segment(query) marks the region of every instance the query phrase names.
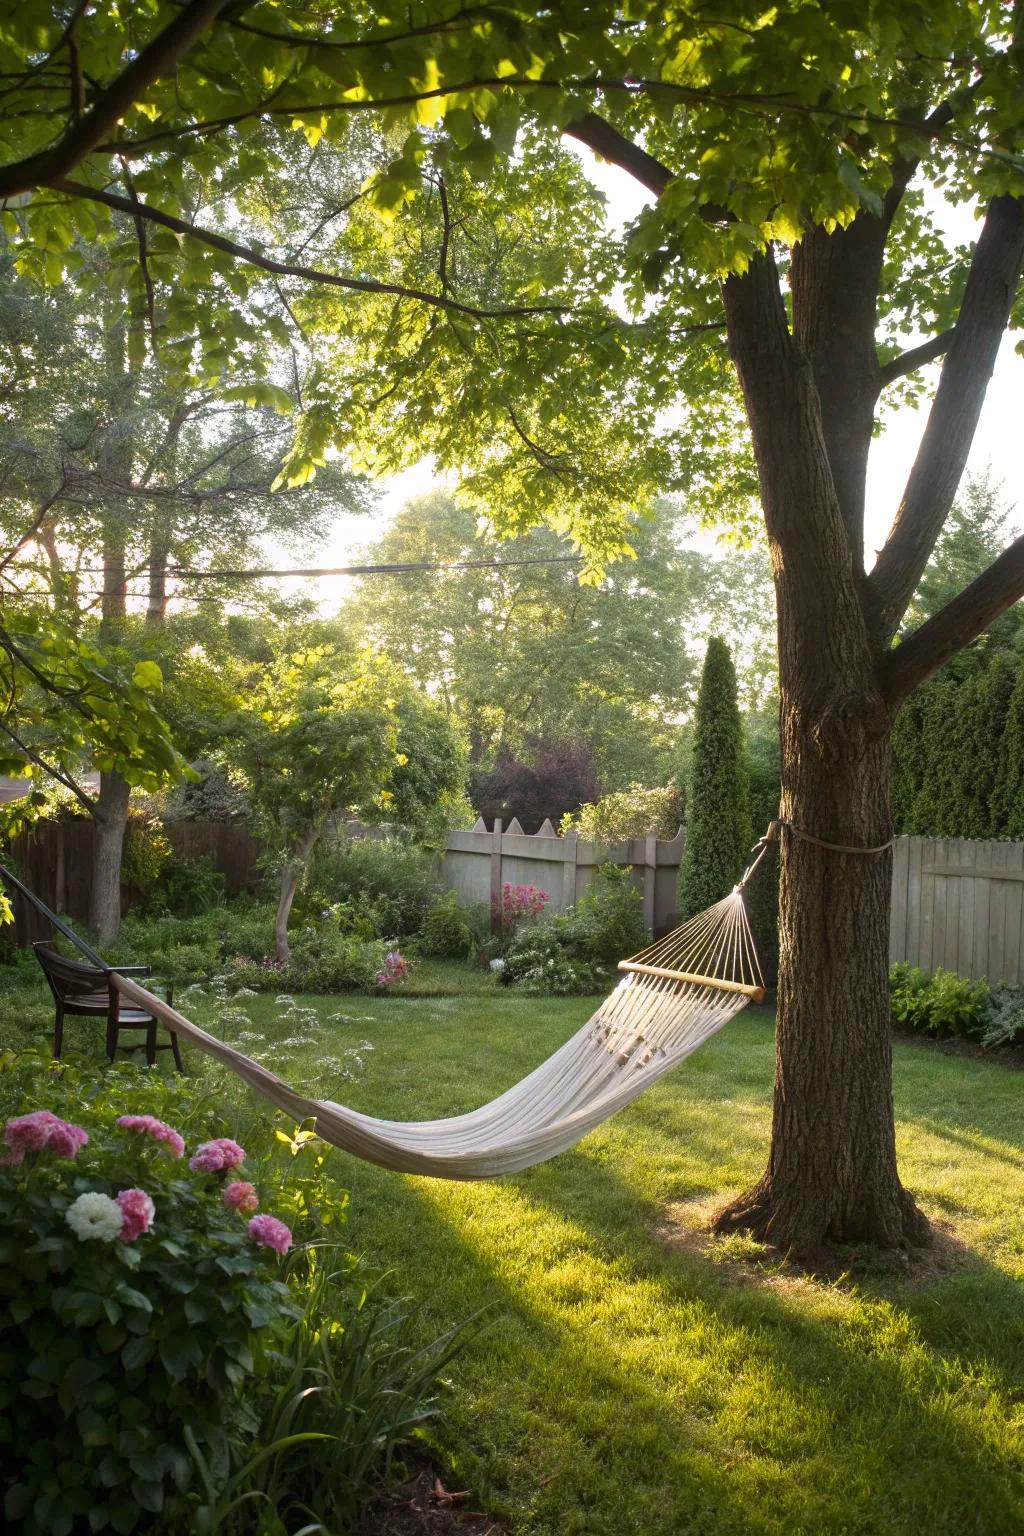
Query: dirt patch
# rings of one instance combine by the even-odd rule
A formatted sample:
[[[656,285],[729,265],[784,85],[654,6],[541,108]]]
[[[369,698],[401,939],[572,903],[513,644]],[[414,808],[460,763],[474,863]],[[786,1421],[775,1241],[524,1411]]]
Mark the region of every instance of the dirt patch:
[[[435,1464],[425,1461],[410,1468],[407,1479],[390,1487],[369,1513],[364,1528],[365,1536],[501,1536],[507,1529],[504,1523],[476,1508],[473,1491],[448,1487]]]
[[[812,1266],[793,1259],[780,1250],[740,1232],[720,1236],[711,1229],[714,1217],[727,1201],[719,1194],[702,1200],[676,1203],[666,1208],[655,1234],[668,1247],[691,1254],[715,1265],[732,1283],[764,1287],[787,1292],[824,1285],[871,1286],[882,1291],[894,1286],[931,1283],[979,1262],[972,1249],[949,1220],[931,1217],[932,1240],[925,1248],[885,1250],[867,1246],[830,1245]]]

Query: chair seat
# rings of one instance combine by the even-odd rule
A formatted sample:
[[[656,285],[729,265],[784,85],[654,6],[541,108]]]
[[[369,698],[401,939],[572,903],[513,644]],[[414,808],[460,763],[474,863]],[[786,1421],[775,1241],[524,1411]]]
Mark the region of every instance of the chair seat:
[[[65,1014],[83,1016],[99,1016],[106,1017],[108,1012],[108,999],[104,996],[98,1005],[90,1000],[69,1000],[64,1007]],[[147,1025],[152,1021],[153,1015],[141,1009],[121,1007],[117,1019],[122,1027],[138,1027]]]

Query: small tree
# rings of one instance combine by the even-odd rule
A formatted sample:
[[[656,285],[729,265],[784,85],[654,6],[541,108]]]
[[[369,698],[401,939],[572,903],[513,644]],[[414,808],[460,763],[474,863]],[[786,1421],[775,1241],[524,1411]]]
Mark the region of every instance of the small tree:
[[[737,695],[736,676],[729,648],[722,639],[712,638],[708,645],[697,704],[692,775],[688,797],[689,814],[686,849],[681,875],[679,903],[681,916],[690,917],[724,897],[740,875],[752,838],[749,802],[749,780]]]
[[[256,708],[244,719],[240,760],[247,776],[260,833],[280,873],[274,949],[279,962],[287,963],[290,957],[287,933],[288,920],[301,874],[328,822],[338,813],[366,809],[379,802],[397,760],[398,721],[385,670],[376,662],[352,666],[352,660],[328,646],[283,658],[268,671],[256,696]]]

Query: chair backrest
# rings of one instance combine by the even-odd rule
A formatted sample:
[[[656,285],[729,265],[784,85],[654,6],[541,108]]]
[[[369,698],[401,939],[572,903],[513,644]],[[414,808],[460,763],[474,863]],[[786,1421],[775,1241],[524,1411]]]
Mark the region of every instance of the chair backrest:
[[[68,958],[61,954],[49,942],[35,942],[32,948],[57,999],[67,999],[93,992],[108,987],[108,980],[104,971],[99,968]]]

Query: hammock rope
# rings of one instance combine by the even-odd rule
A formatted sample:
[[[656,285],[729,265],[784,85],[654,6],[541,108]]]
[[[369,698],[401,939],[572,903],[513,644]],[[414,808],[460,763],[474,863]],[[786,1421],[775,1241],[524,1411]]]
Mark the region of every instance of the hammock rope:
[[[700,1047],[751,1002],[764,999],[765,989],[742,893],[766,849],[767,837],[740,882],[727,897],[620,964],[622,979],[587,1022],[547,1060],[497,1098],[466,1113],[429,1121],[392,1121],[371,1117],[328,1099],[314,1099],[301,1094],[261,1064],[200,1027],[134,979],[115,972],[13,875],[9,882],[106,972],[109,983],[124,997],[231,1070],[262,1096],[297,1120],[315,1118],[318,1135],[350,1154],[394,1171],[458,1180],[479,1180],[515,1172],[558,1155],[631,1102]]]

